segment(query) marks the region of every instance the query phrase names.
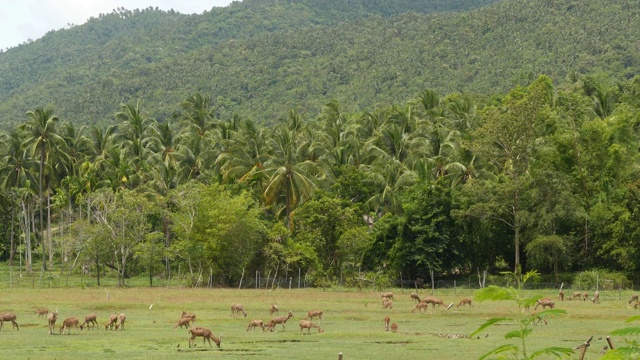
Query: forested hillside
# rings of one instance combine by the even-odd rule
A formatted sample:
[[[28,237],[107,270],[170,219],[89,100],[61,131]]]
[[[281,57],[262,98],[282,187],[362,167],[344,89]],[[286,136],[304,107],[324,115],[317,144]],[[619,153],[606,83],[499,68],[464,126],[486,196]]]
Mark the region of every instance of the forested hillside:
[[[261,123],[273,123],[293,106],[313,114],[328,100],[337,99],[350,111],[402,101],[427,88],[443,92],[491,93],[508,91],[514,84],[525,84],[543,72],[559,83],[570,74],[605,74],[615,80],[633,77],[638,71],[640,31],[634,24],[640,21],[640,8],[633,2],[619,0],[606,3],[567,0],[482,2],[478,1],[309,1],[262,0],[239,2],[199,15],[189,16],[150,9],[139,11],[120,10],[93,19],[82,25],[51,33],[41,39],[0,54],[0,124],[11,125],[23,121],[25,112],[36,106],[53,106],[60,117],[77,123],[110,123],[120,104],[140,100],[156,119],[167,120],[175,107],[192,92],[212,94],[220,119],[229,118],[233,112],[254,118]],[[469,4],[482,7],[467,11],[430,13],[436,11],[469,9]]]

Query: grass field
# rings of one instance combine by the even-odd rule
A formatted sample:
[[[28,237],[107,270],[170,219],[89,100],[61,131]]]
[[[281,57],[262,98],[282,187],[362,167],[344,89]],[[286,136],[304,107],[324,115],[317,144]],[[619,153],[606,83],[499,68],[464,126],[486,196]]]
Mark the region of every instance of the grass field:
[[[409,291],[396,289],[393,309],[381,309],[380,292],[367,292],[306,289],[249,290],[167,288],[108,288],[3,289],[0,298],[0,311],[16,312],[20,330],[16,332],[7,321],[0,334],[3,357],[9,359],[103,359],[107,357],[125,359],[189,359],[212,358],[237,359],[336,359],[341,351],[346,359],[475,359],[493,348],[510,342],[503,335],[514,327],[510,325],[496,325],[474,338],[458,338],[470,334],[489,318],[505,316],[521,316],[512,302],[474,302],[474,308],[431,309],[426,313],[410,313],[415,305],[409,297]],[[557,308],[567,310],[567,315],[550,319],[548,325],[536,326],[526,345],[530,351],[549,346],[575,347],[593,335],[594,339],[585,359],[598,359],[607,335],[613,330],[626,327],[625,320],[639,312],[627,303],[632,292],[601,292],[601,304],[579,301],[556,301]],[[83,319],[86,314],[97,313],[100,330],[72,332],[68,335],[48,335],[46,320],[38,317],[34,310],[39,307],[59,308],[58,328],[66,317],[74,316]],[[188,330],[172,328],[183,310],[197,314],[196,326],[210,327],[216,335],[222,334],[221,349],[205,347],[199,337],[194,348],[188,348]],[[269,309],[271,303],[279,304],[281,316],[290,309],[294,314],[283,333],[280,326],[273,333],[245,332],[250,319],[270,320]],[[326,332],[301,336],[298,322],[306,316],[306,311],[322,308],[325,320],[316,321]],[[126,331],[105,331],[103,324],[111,313],[127,314]],[[437,290],[436,295],[448,303],[472,296],[472,290]],[[249,315],[245,318],[231,316],[230,303],[242,302]],[[386,315],[399,325],[399,333],[385,332],[383,322]],[[555,290],[535,292],[537,294],[555,297]],[[614,345],[624,345],[624,339],[613,337]]]

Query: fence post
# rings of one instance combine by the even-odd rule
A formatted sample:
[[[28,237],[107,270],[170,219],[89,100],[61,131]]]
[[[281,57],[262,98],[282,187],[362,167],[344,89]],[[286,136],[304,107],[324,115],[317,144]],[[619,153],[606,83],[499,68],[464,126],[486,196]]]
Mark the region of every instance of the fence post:
[[[343,355],[341,351],[338,355],[338,360],[343,360]]]

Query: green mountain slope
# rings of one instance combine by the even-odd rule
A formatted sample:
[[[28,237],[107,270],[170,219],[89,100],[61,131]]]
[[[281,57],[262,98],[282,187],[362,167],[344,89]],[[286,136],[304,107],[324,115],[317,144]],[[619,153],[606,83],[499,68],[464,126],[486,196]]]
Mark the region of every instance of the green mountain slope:
[[[232,112],[254,117],[267,124],[285,113],[288,108],[299,106],[312,113],[330,99],[337,98],[348,111],[406,100],[425,88],[446,92],[459,91],[490,93],[503,91],[542,72],[560,80],[573,72],[607,74],[613,78],[630,77],[638,73],[640,30],[634,24],[640,23],[640,5],[626,0],[616,0],[605,3],[568,0],[508,0],[468,11],[450,12],[488,4],[492,1],[378,1],[366,0],[316,1],[254,0],[239,2],[199,15],[186,15],[149,9],[138,11],[121,10],[92,19],[83,25],[51,33],[39,40],[0,54],[0,123],[6,127],[23,120],[26,111],[39,106],[53,106],[60,117],[78,123],[110,122],[120,103],[141,100],[144,108],[160,119],[170,118],[180,102],[194,91],[214,95],[221,117],[227,117]]]

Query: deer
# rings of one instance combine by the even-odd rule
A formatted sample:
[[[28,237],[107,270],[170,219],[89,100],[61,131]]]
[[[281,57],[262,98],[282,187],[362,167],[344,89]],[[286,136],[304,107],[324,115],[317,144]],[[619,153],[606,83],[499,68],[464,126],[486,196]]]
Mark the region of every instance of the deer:
[[[444,306],[444,304],[443,300],[430,296],[427,297],[423,299],[422,300],[423,303],[432,304],[433,308],[435,308],[437,304],[439,307],[440,305]]]
[[[307,317],[304,318],[306,319],[313,320],[314,317],[319,317],[320,320],[324,319],[323,318],[323,311],[321,310],[312,310],[308,312]]]
[[[238,303],[235,303],[231,305],[232,316],[234,317],[240,313],[241,312],[243,313],[244,317],[248,316],[244,309],[243,305]]]
[[[263,332],[265,331],[265,327],[262,319],[255,319],[251,321],[247,327],[246,331],[248,332],[251,329],[253,329],[254,333],[256,327],[260,327],[263,331]]]
[[[105,330],[109,329],[113,330],[114,327],[118,319],[118,316],[114,314],[112,316],[111,314],[108,321],[105,325]]]
[[[387,293],[382,293],[381,296],[382,299],[393,300],[393,294],[394,296],[393,292],[385,292]]]
[[[580,292],[574,292],[570,298],[569,299],[569,300],[573,300],[575,298],[582,299],[582,293]]]
[[[639,302],[639,295],[637,294],[633,294],[631,297],[631,298],[628,303],[630,304],[634,302],[637,303]]]
[[[398,327],[397,323],[392,323],[391,326],[391,330],[394,334],[395,333],[398,331]]]
[[[3,325],[5,321],[11,321],[14,327],[19,331],[19,327],[16,321],[17,317],[16,318],[16,314],[8,312],[7,312],[5,313],[0,314],[0,331],[3,327]]]
[[[389,331],[389,326],[390,318],[387,316],[385,316],[384,321],[385,327],[385,331]]]
[[[473,300],[469,298],[465,298],[461,300],[457,306],[458,309],[461,306],[469,305],[469,307],[473,307],[472,301]]]
[[[583,295],[583,301],[586,301],[588,298],[588,292],[584,292]]]
[[[411,293],[410,296],[411,299],[414,300],[419,303],[421,300],[418,294],[416,293]]]
[[[544,325],[547,325],[547,321],[540,315],[534,312],[530,315],[533,317],[533,325],[535,326],[539,324],[540,322],[544,322]]]
[[[85,318],[84,322],[80,325],[80,329],[83,330],[84,326],[86,325],[88,329],[92,329],[96,327],[94,326],[98,326],[97,317],[97,315],[95,314],[88,314],[90,315],[86,315]]]
[[[319,326],[315,324],[310,321],[306,320],[301,320],[299,323],[300,329],[300,333],[303,334],[303,329],[307,328],[307,334],[311,334],[310,333],[311,328],[316,328],[318,329],[318,333],[322,333],[325,331],[319,327],[321,326]]]
[[[176,324],[174,327],[175,330],[178,327],[182,328],[183,326],[187,328],[187,329],[190,328],[190,322],[193,320],[189,317],[181,317],[176,323]]]
[[[75,317],[71,317],[64,320],[62,325],[60,328],[60,334],[63,334],[65,329],[69,330],[68,331],[68,335],[70,335],[70,329],[73,325],[74,326],[76,330],[76,335],[78,332],[79,320]]]
[[[36,315],[37,313],[39,318],[40,317],[47,316],[50,311],[49,309],[45,308],[38,308],[36,311]]]
[[[387,308],[392,309],[393,307],[393,302],[394,301],[385,299],[382,303],[382,308],[385,309]]]
[[[213,340],[216,344],[218,348],[220,348],[222,333],[219,337],[215,337],[210,329],[202,327],[196,327],[189,329],[191,336],[189,340],[189,348],[197,337],[203,337],[203,345],[205,344],[205,340],[209,342],[210,347],[212,347],[211,340]],[[195,343],[194,346],[195,348]]]
[[[278,324],[282,324],[283,329],[282,331],[286,330],[285,329],[285,324],[289,318],[295,317],[294,316],[290,309],[287,315],[285,316],[281,316],[272,318],[269,323],[269,330],[272,331],[274,327]]]
[[[422,302],[418,302],[412,311],[412,313],[419,309],[421,313],[424,311],[428,310],[429,306],[429,304]]]
[[[563,290],[560,290],[558,294],[559,299],[562,301],[566,300],[565,299],[565,295]]]
[[[125,330],[124,327],[126,319],[126,315],[124,313],[120,313],[122,314],[118,315],[118,321],[115,325],[115,329],[116,331],[120,328],[122,329],[120,330]]]
[[[555,306],[555,304],[551,299],[547,298],[537,300],[536,306],[534,308],[534,312],[540,306],[542,306],[543,310],[547,307],[550,307],[552,310]]]
[[[55,324],[57,320],[57,314],[58,310],[54,311],[56,312],[52,312],[47,315],[47,318],[49,330],[49,334],[53,334],[53,330],[55,329]]]
[[[181,318],[189,318],[190,320],[190,322],[194,322],[195,324],[196,319],[196,315],[194,314],[188,313],[185,311],[183,311],[181,315]]]
[[[274,313],[279,315],[279,307],[275,304],[271,304],[270,311],[270,315],[273,315]]]
[[[600,295],[599,291],[596,290],[594,294],[594,296],[591,300],[593,304],[599,303],[599,295]]]

